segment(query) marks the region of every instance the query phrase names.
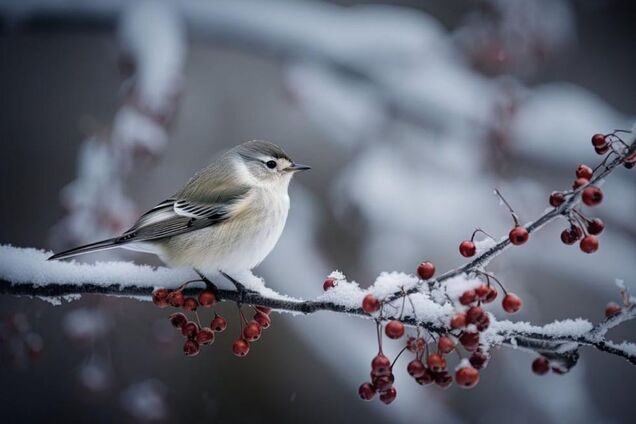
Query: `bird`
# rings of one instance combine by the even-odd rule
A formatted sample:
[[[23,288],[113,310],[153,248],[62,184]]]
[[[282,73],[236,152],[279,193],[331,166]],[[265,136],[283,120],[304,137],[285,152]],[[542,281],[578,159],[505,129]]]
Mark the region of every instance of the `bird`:
[[[274,248],[284,229],[290,205],[288,188],[293,175],[311,167],[295,163],[278,145],[267,141],[252,140],[233,147],[197,173],[175,194],[143,214],[131,228],[118,236],[54,254],[48,260],[61,260],[92,252],[120,248],[154,254],[170,267],[191,267],[198,271],[242,272],[250,270],[263,261]]]

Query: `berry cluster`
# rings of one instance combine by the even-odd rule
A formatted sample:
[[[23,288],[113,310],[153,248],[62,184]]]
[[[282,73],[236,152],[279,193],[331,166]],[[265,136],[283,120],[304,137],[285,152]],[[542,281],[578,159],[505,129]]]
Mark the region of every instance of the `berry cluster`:
[[[172,291],[162,288],[156,289],[152,294],[153,301],[158,307],[163,308],[170,306],[183,309],[186,313],[190,312],[194,313],[196,321],[190,319],[182,312],[173,313],[169,318],[172,325],[180,330],[185,339],[183,349],[185,356],[196,356],[200,351],[201,346],[213,344],[216,333],[223,332],[227,327],[227,322],[225,318],[215,312],[209,326],[202,326],[197,310],[200,306],[208,308],[212,308],[218,301],[213,291],[207,289],[200,291],[197,297],[186,297],[182,291],[187,284],[200,280],[194,280],[186,283],[177,289]],[[247,355],[250,349],[250,342],[256,341],[261,337],[262,331],[271,325],[270,308],[262,306],[253,306],[255,313],[252,320],[248,322],[239,304],[240,326],[240,336],[233,342],[232,351],[236,356],[243,357]]]
[[[599,205],[603,200],[604,194],[598,186],[592,185],[591,181],[597,170],[601,169],[612,155],[620,155],[620,149],[628,147],[617,134],[623,131],[618,130],[609,134],[595,134],[592,138],[592,143],[597,154],[606,155],[604,160],[594,169],[584,164],[578,164],[575,173],[576,177],[572,186],[572,190],[566,191],[554,191],[549,198],[549,204],[556,208],[562,206],[566,201],[581,190],[581,202],[590,208]],[[589,218],[581,212],[579,204],[568,211],[567,216],[570,226],[563,230],[560,236],[562,242],[567,245],[574,245],[578,240],[580,250],[586,253],[595,253],[599,247],[598,235],[603,231],[605,226],[602,220],[598,218]],[[623,159],[623,164],[628,170],[636,166],[636,152]]]

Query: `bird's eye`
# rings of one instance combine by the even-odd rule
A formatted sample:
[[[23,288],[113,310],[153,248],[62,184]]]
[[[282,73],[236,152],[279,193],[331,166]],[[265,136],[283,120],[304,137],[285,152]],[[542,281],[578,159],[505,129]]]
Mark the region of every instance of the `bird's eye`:
[[[272,169],[276,168],[277,164],[274,160],[269,160],[271,161],[266,162],[266,166],[271,169]]]

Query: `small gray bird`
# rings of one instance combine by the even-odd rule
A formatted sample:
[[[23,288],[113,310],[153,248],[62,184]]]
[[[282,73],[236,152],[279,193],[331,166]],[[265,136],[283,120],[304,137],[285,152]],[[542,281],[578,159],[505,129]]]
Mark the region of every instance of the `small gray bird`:
[[[196,173],[178,193],[162,202],[140,217],[136,223],[121,236],[79,247],[53,255],[50,259],[63,259],[86,253],[120,247],[126,249],[156,254],[169,266],[186,266],[205,271],[239,272],[250,270],[261,262],[275,246],[284,228],[290,204],[288,187],[293,174],[311,168],[296,163],[277,145],[264,141],[249,141],[229,150],[207,167]]]

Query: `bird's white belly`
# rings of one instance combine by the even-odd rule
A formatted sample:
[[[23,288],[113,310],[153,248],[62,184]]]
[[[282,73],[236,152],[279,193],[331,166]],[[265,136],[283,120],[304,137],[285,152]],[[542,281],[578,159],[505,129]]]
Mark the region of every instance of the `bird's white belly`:
[[[159,255],[165,262],[172,266],[190,266],[205,271],[213,271],[220,270],[231,272],[250,270],[260,263],[273,249],[283,231],[289,208],[289,198],[287,194],[265,192],[259,194],[251,203],[250,210],[235,218],[231,218],[220,224],[174,237],[161,244]]]

